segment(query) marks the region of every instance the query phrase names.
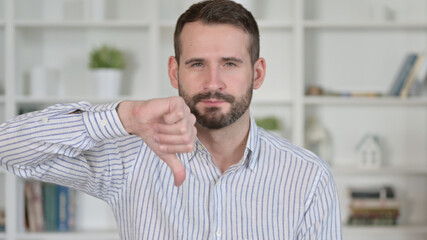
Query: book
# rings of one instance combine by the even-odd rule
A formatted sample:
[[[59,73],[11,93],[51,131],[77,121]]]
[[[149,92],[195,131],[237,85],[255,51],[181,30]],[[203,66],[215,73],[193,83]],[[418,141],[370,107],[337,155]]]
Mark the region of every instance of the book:
[[[351,213],[348,220],[349,224],[377,225],[389,225],[391,222],[393,225],[397,223],[398,218],[400,215],[400,210],[395,208],[389,208],[391,209],[383,208],[376,209],[374,208],[365,209],[361,208],[359,209],[351,209]]]
[[[387,208],[377,208],[379,209],[374,208],[364,209],[365,208],[362,208],[358,209],[351,209],[352,215],[354,217],[368,217],[372,218],[387,217],[395,217],[399,216],[400,210],[395,208],[385,209]]]
[[[58,231],[69,231],[68,225],[69,209],[69,189],[66,187],[62,186],[58,186]]]
[[[388,217],[370,218],[362,218],[354,217],[350,216],[348,221],[348,225],[361,226],[392,226],[397,225],[397,218]]]
[[[351,187],[349,192],[351,196],[351,200],[349,206],[350,213],[348,219],[348,225],[396,225],[398,218],[400,215],[400,208],[401,204],[400,201],[395,198],[395,192],[393,187],[385,185],[387,186],[384,186]]]
[[[402,98],[406,98],[409,94],[409,92],[413,85],[417,76],[418,75],[421,68],[424,63],[425,56],[423,56],[425,55],[421,53],[419,54],[418,54],[414,63],[406,79],[405,80],[404,84],[401,89],[399,95]]]
[[[395,79],[389,92],[390,95],[395,96],[399,96],[400,93],[409,74],[417,58],[417,54],[413,53],[407,55]]]
[[[4,232],[5,231],[6,221],[5,211],[4,209],[0,209],[0,232]]]
[[[398,200],[394,199],[388,199],[384,200],[378,199],[352,199],[350,203],[350,209],[399,209],[401,204]]]
[[[363,187],[355,188],[357,187],[350,188],[350,194],[351,198],[356,199],[391,199],[395,197],[394,190],[391,186],[383,186],[379,187]]]
[[[70,189],[67,187],[49,183],[34,181],[29,181],[25,183],[25,224],[29,232],[38,232],[45,231],[50,232],[59,231],[63,232],[75,230],[76,195],[74,190]]]
[[[28,226],[28,230],[31,232],[40,232],[45,230],[44,221],[43,207],[42,198],[42,183],[38,181],[27,181],[25,184],[25,201],[26,211]]]
[[[415,78],[414,82],[410,88],[409,92],[409,96],[416,96],[421,94],[423,86],[426,80],[427,76],[427,57],[425,53],[423,63],[419,70],[417,75]]]
[[[58,221],[58,186],[54,184],[48,183],[43,183],[42,187],[43,191],[43,203],[45,227],[45,231],[57,231],[58,229],[57,225]]]
[[[58,217],[57,230],[62,232],[66,232],[75,230],[75,222],[76,202],[76,191],[64,186],[58,186]]]
[[[75,231],[76,229],[76,200],[77,196],[76,194],[76,190],[70,189],[69,190],[69,202],[68,211],[69,215],[68,216],[68,230],[71,231]]]

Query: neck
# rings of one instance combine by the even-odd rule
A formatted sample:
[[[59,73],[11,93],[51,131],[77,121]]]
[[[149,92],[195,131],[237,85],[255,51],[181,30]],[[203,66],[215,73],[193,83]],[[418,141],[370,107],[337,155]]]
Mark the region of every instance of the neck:
[[[236,122],[224,128],[212,130],[213,129],[207,129],[197,124],[196,126],[198,131],[197,135],[199,139],[207,149],[212,156],[214,161],[218,168],[223,172],[230,166],[239,162],[243,157],[249,133],[250,123],[250,115],[248,109]]]

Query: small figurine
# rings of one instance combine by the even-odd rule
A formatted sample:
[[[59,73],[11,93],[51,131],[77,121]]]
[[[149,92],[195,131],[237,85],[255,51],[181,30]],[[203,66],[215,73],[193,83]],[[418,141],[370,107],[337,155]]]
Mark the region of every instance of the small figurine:
[[[379,142],[379,137],[375,135],[371,134],[366,134],[362,139],[356,147],[356,156],[358,164],[359,167],[366,168],[377,168],[381,167],[382,163],[382,153],[381,146]]]

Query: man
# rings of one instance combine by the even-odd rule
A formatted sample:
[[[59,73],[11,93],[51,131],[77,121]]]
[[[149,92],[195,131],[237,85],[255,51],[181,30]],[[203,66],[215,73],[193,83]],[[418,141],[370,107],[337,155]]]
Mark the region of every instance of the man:
[[[341,227],[339,205],[332,175],[326,164],[312,153],[293,145],[286,140],[275,137],[257,127],[248,110],[253,90],[261,86],[265,78],[266,62],[259,55],[259,35],[257,25],[251,14],[240,5],[228,0],[203,1],[192,6],[178,20],[175,32],[175,57],[169,57],[169,76],[172,86],[178,89],[180,97],[142,101],[126,101],[93,107],[85,103],[56,105],[44,110],[15,118],[0,127],[0,158],[2,166],[19,176],[53,182],[75,188],[105,200],[113,209],[122,239],[341,239]]]

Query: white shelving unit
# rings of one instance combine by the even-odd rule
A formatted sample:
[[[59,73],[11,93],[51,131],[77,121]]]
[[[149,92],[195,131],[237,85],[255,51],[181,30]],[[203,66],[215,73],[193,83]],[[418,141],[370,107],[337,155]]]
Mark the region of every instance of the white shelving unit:
[[[338,186],[341,203],[343,222],[347,219],[349,212],[347,208],[350,202],[347,190],[349,186],[381,185],[385,184],[395,186],[397,197],[402,201],[401,214],[398,227],[366,227],[344,226],[344,239],[426,239],[427,219],[425,218],[427,197],[423,187],[427,182],[426,123],[427,119],[426,98],[422,97],[402,99],[393,97],[325,97],[303,96],[304,116],[316,116],[329,131],[332,136],[334,149],[332,169]],[[385,93],[389,89],[406,54],[410,52],[426,52],[427,22],[422,12],[427,9],[427,1],[366,1],[362,4],[354,1],[313,1],[305,1],[314,8],[306,7],[304,22],[305,46],[304,62],[305,86],[316,85],[334,91],[342,92],[353,91],[380,92]],[[379,136],[384,150],[384,168],[369,170],[358,169],[354,157],[355,147],[366,133],[374,133]],[[368,16],[370,8],[383,9],[389,7],[396,14],[393,20]]]
[[[401,221],[397,227],[356,227],[344,226],[344,239],[376,239],[380,236],[389,239],[425,239],[427,235],[427,148],[427,96],[404,99],[393,97],[348,97],[304,96],[307,86],[316,85],[335,91],[372,91],[387,92],[406,54],[415,51],[427,51],[427,0],[370,0],[364,1],[342,0],[269,0],[261,1],[251,0],[249,8],[258,20],[261,33],[261,55],[267,59],[267,74],[264,86],[255,92],[252,107],[255,116],[277,115],[284,125],[283,135],[299,145],[304,145],[305,123],[310,116],[316,116],[330,132],[333,138],[333,157],[332,168],[337,182],[343,213],[342,220],[346,222],[349,199],[346,189],[350,186],[364,184],[393,184],[396,188],[396,193],[403,202]],[[105,19],[95,21],[84,15],[90,1],[80,0],[0,0],[0,121],[14,117],[20,108],[29,106],[40,108],[59,102],[75,102],[84,100],[96,104],[118,99],[92,97],[91,77],[87,65],[89,51],[95,46],[105,43],[112,44],[124,50],[129,63],[125,73],[125,81],[120,99],[144,99],[176,95],[176,91],[170,86],[167,74],[167,58],[174,53],[172,41],[175,22],[180,13],[194,0],[146,0],[108,1],[114,5],[106,7],[114,12]],[[109,225],[74,233],[26,233],[23,226],[23,205],[22,180],[0,170],[1,183],[8,195],[0,197],[5,202],[7,213],[7,232],[0,234],[0,240],[101,239],[118,239],[117,232],[111,232]],[[26,92],[26,82],[29,69],[39,65],[58,69],[65,92],[59,96],[31,97]],[[370,131],[380,136],[385,148],[385,167],[377,170],[359,170],[353,160],[354,149],[360,139]],[[85,217],[94,222],[97,214],[88,213]]]

